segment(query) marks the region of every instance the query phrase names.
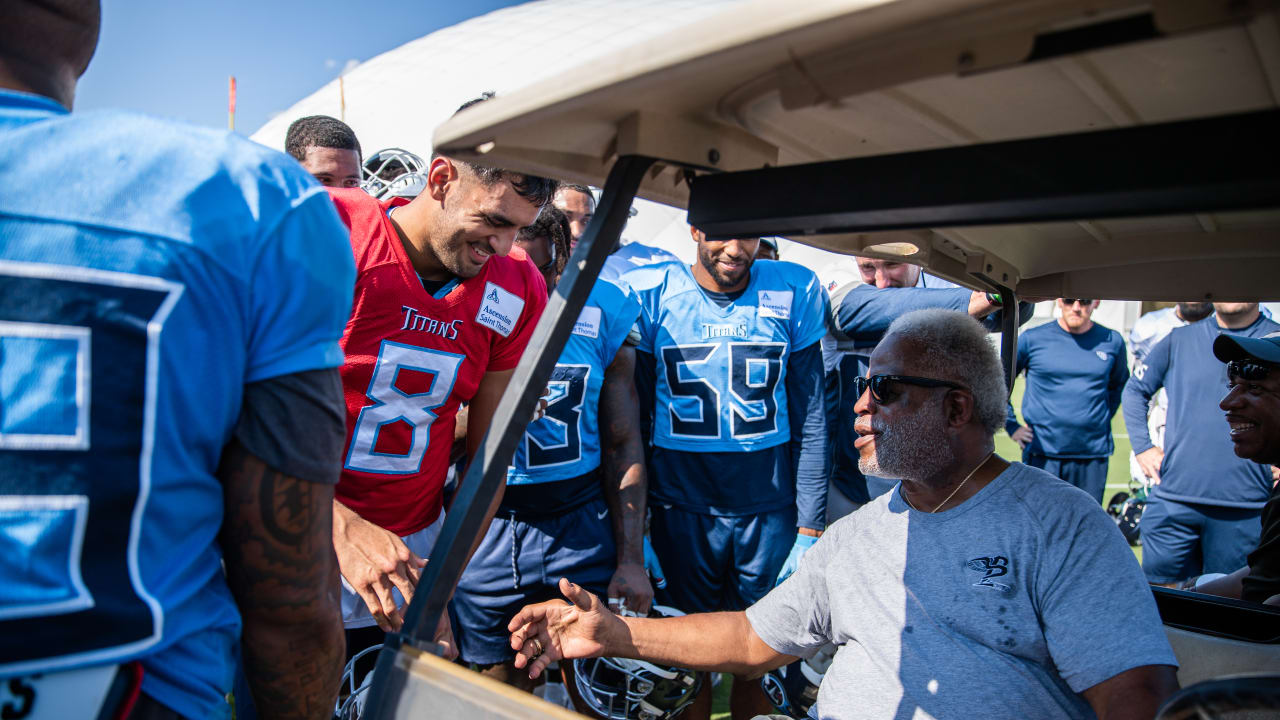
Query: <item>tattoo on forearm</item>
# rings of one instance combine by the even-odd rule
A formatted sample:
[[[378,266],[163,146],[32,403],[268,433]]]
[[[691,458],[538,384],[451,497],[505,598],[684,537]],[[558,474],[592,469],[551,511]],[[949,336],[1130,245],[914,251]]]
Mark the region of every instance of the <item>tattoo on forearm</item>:
[[[337,590],[339,583],[332,541],[332,487],[289,477],[270,468],[234,441],[224,453],[218,475],[224,486],[225,518],[220,540],[225,554],[228,583],[244,618],[243,647],[245,669],[259,713],[264,717],[320,719],[332,716],[345,649]]]

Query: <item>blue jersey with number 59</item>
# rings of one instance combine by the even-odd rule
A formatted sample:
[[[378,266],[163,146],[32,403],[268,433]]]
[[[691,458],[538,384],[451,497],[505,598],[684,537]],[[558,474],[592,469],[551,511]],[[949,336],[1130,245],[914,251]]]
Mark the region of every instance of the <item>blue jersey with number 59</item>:
[[[68,113],[48,98],[0,91],[0,677],[142,660],[145,693],[185,717],[226,718],[241,620],[224,578],[218,536],[223,519],[223,489],[214,472],[237,421],[245,384],[297,372],[341,365],[339,342],[351,303],[354,269],[346,234],[325,192],[292,159],[235,136],[124,113]]]
[[[640,313],[639,301],[632,291],[607,280],[597,280],[566,344],[548,384],[547,409],[543,418],[531,423],[517,448],[513,464],[508,471],[508,484],[515,485],[551,482],[575,478],[598,467],[601,461],[598,405],[605,372],[622,346]]]
[[[791,431],[785,384],[789,354],[818,342],[825,332],[826,295],[813,272],[791,262],[759,261],[752,264],[749,283],[742,295],[724,308],[712,300],[700,289],[688,266],[675,262],[639,267],[623,277],[640,298],[642,312],[637,327],[640,338],[638,350],[654,355],[656,380],[652,442],[659,447],[692,452],[748,452],[778,445],[789,440]]]

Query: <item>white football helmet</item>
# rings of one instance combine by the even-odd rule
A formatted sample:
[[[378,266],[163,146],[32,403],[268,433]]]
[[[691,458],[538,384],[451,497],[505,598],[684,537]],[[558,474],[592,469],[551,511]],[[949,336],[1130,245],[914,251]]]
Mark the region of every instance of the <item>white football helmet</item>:
[[[702,686],[702,675],[693,670],[663,666],[644,661],[621,658],[604,657],[573,660],[574,681],[580,695],[593,716],[607,720],[668,720],[677,716],[694,700]],[[673,617],[685,614],[675,609],[664,606],[654,606],[649,617]]]
[[[393,197],[415,198],[425,187],[428,165],[420,156],[399,148],[388,148],[377,152],[367,158],[362,167],[362,181],[361,188],[377,199],[387,199]]]

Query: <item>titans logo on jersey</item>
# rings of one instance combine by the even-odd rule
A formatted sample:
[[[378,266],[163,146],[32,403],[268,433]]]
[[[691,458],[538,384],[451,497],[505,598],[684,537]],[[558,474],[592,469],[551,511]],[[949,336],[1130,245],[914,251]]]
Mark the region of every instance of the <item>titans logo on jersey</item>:
[[[478,275],[459,282],[438,298],[426,292],[389,218],[389,212],[408,201],[402,198],[379,203],[361,190],[329,190],[338,214],[348,224],[357,273],[352,316],[341,342],[346,358],[341,372],[347,405],[348,446],[336,497],[367,520],[403,536],[428,526],[439,516],[458,406],[474,396],[486,372],[508,370],[516,366],[546,302],[547,292],[541,275],[518,247],[507,256],[490,258]]]
[[[624,342],[640,312],[639,302],[634,293],[606,280],[597,280],[547,385],[550,392],[545,416],[529,426],[520,444],[508,473],[508,483],[513,485],[551,482],[577,477],[594,469],[601,463],[598,411],[599,398],[605,372]]]
[[[686,266],[676,262],[642,267],[627,273],[625,279],[637,293],[643,309],[637,325],[640,338],[638,349],[654,355],[657,381],[653,433],[653,443],[664,448],[687,451],[751,451],[773,446],[791,439],[784,383],[789,353],[819,341],[824,333],[826,296],[811,270],[787,262],[760,262],[753,265],[748,286],[740,297],[724,308],[706,296]]]

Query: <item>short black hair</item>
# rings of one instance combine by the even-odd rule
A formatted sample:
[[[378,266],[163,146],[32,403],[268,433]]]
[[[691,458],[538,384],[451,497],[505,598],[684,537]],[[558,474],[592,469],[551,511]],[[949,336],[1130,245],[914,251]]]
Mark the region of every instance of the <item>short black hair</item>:
[[[333,148],[343,150],[354,150],[358,157],[362,155],[360,145],[353,130],[341,120],[325,115],[315,115],[304,117],[294,121],[289,127],[286,134],[285,147],[286,152],[300,162],[304,160],[309,147]]]
[[[540,208],[549,204],[561,184],[557,180],[496,168],[489,167],[449,157],[452,162],[469,170],[487,187],[504,180],[508,181],[519,195]],[[462,104],[455,113],[462,111],[493,98],[495,94],[489,90]],[[443,156],[433,150],[432,159]]]
[[[575,183],[561,183],[558,189],[566,189],[578,192],[588,197],[591,200],[593,208],[596,204],[596,198],[591,188],[585,184]]]

